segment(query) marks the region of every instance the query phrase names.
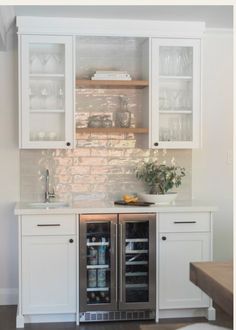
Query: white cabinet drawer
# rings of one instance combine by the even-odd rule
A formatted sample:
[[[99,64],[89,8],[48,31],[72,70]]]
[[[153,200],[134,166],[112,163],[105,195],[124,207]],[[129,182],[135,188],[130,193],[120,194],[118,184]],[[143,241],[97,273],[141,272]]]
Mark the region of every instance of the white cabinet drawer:
[[[210,231],[210,213],[205,212],[194,213],[196,212],[188,212],[184,213],[160,213],[159,216],[159,232],[203,232]]]
[[[68,215],[64,214],[62,215],[26,215],[22,216],[22,235],[26,236],[27,235],[71,235],[76,234],[76,224],[75,215]]]

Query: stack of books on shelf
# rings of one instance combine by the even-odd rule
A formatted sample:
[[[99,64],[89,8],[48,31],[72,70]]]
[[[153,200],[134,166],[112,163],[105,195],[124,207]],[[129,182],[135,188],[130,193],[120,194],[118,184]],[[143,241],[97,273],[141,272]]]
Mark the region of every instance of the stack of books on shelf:
[[[127,71],[117,71],[119,70],[113,71],[109,71],[97,70],[93,76],[92,75],[91,80],[132,80],[132,79],[130,75]]]

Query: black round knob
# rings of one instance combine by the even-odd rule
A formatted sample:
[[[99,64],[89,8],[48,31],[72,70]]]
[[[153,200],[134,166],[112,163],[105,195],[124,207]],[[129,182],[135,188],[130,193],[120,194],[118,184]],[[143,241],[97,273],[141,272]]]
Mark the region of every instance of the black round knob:
[[[156,142],[155,141],[154,146],[158,146],[159,144],[160,143]]]
[[[164,236],[162,236],[162,240],[165,241],[167,238]]]
[[[72,243],[75,241],[72,239],[70,239],[69,242]]]
[[[72,144],[69,142],[67,142],[66,145],[69,146]]]

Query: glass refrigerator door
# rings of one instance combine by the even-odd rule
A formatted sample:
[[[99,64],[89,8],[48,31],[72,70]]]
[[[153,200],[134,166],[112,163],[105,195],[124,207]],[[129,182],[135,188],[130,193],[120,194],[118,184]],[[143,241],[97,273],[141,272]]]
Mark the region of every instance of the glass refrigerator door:
[[[82,308],[80,311],[104,310],[115,309],[116,297],[115,255],[116,237],[116,215],[81,215],[80,238],[80,253],[81,258],[80,263],[80,280],[81,286],[80,290],[81,294],[80,304]]]
[[[155,226],[155,216],[152,214],[130,214],[128,215],[120,215],[120,257],[121,261],[120,266],[120,308],[155,308]]]

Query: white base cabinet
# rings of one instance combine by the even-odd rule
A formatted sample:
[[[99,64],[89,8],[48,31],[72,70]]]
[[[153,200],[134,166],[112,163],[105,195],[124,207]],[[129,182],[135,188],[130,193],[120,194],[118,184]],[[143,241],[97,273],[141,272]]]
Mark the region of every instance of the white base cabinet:
[[[62,322],[75,321],[79,325],[79,287],[79,283],[85,280],[86,274],[79,279],[79,272],[78,239],[79,235],[78,216],[74,214],[47,214],[23,215],[18,213],[19,217],[19,298],[16,322],[18,328],[24,327],[24,323],[45,322]],[[205,316],[212,321],[215,317],[215,311],[211,304],[211,300],[189,280],[190,268],[190,262],[199,261],[208,261],[212,259],[212,211],[197,212],[185,211],[157,212],[156,235],[157,260],[156,293],[156,322],[160,318]]]
[[[72,236],[40,236],[24,237],[22,243],[22,310],[23,314],[58,313],[76,313],[76,283],[75,279],[76,273],[76,237]]]
[[[189,280],[189,264],[193,261],[198,261],[209,260],[209,233],[166,233],[164,234],[160,234],[159,238],[160,244],[160,263],[159,267],[160,271],[159,274],[160,278],[159,293],[159,308],[161,309],[182,308],[209,307],[209,298]]]
[[[160,214],[159,223],[159,309],[172,309],[197,308],[210,307],[210,298],[206,295],[190,281],[189,277],[190,267],[190,262],[199,261],[207,261],[211,260],[211,250],[210,213],[193,213],[181,213],[171,214],[173,213]]]
[[[76,215],[51,214],[49,215],[24,215],[19,218],[19,296],[17,323],[17,327],[23,327],[26,320],[33,315],[72,314],[76,315],[77,279],[77,264],[76,260],[77,256],[77,230]]]

